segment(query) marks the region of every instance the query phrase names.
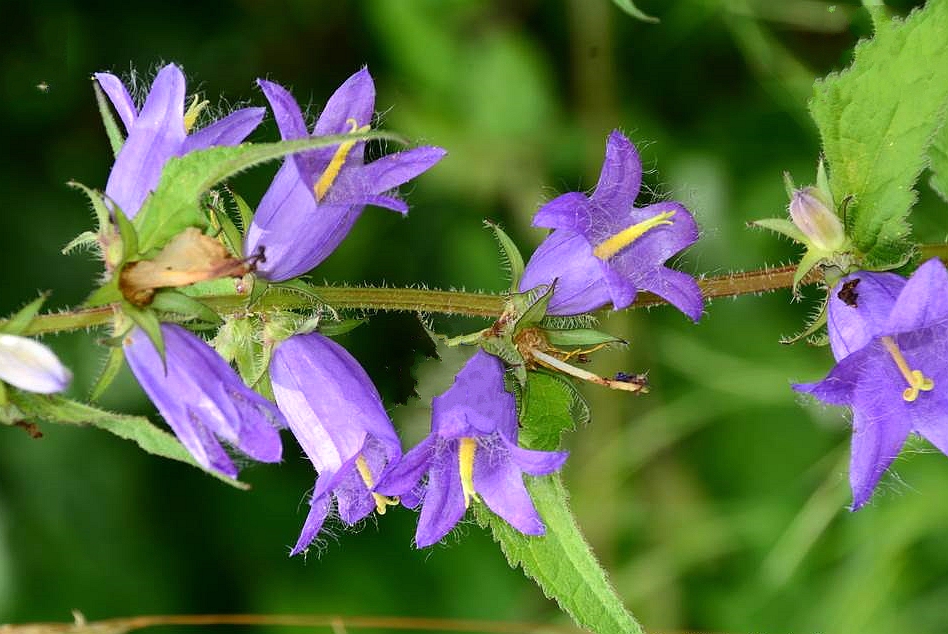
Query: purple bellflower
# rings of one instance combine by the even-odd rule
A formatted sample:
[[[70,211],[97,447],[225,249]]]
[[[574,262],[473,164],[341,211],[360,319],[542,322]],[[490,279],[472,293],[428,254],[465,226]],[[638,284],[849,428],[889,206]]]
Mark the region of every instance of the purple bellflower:
[[[264,462],[280,462],[282,447],[277,427],[286,427],[283,418],[274,405],[246,386],[225,360],[198,336],[175,324],[161,324],[161,331],[165,346],[165,362],[144,331],[136,327],[125,340],[125,353],[131,370],[178,438],[201,466],[235,478],[238,469],[218,440],[222,440],[253,459]]]
[[[696,322],[703,312],[703,299],[699,288],[691,275],[664,267],[665,261],[697,240],[697,226],[689,211],[679,202],[666,201],[639,208],[632,206],[640,190],[642,174],[641,162],[633,144],[616,130],[608,138],[605,157],[597,187],[589,197],[576,191],[561,195],[541,207],[533,219],[533,225],[554,229],[529,260],[519,285],[521,293],[544,284],[556,283],[547,311],[553,315],[572,315],[595,310],[611,302],[616,310],[630,306],[639,290],[649,291],[665,299]]]
[[[0,380],[23,390],[45,394],[60,392],[67,388],[72,378],[71,372],[65,368],[53,352],[45,345],[32,339],[12,334],[0,334]]]
[[[295,154],[285,161],[260,203],[246,237],[245,254],[251,255],[262,252],[264,258],[256,268],[260,276],[271,281],[283,281],[306,273],[328,257],[350,230],[366,205],[380,206],[405,214],[409,208],[403,201],[391,196],[389,192],[430,168],[446,154],[439,147],[421,147],[385,156],[371,163],[364,163],[364,142],[347,142],[339,145]],[[368,130],[374,112],[375,88],[367,69],[362,69],[344,82],[330,98],[315,125],[313,136],[334,135]],[[298,104],[286,89],[269,81],[257,80],[272,108],[283,140],[306,138],[310,136]]]
[[[828,330],[832,351],[837,363],[824,380],[814,383],[793,385],[795,390],[811,394],[825,403],[851,407],[853,414],[850,478],[853,496],[852,510],[857,510],[867,502],[883,474],[895,458],[910,432],[920,435],[948,455],[948,272],[939,260],[933,258],[918,268],[908,281],[892,273],[857,272],[844,277],[831,293],[828,311]]]
[[[291,555],[301,552],[315,539],[331,509],[331,502],[334,497],[339,515],[347,525],[353,525],[375,510],[383,515],[388,505],[398,503],[374,492],[375,485],[401,457],[401,445],[377,391],[365,371],[343,347],[319,333],[294,335],[277,346],[270,362],[270,374],[274,395],[293,433],[318,472],[307,519]]]
[[[480,349],[458,374],[452,387],[432,401],[432,430],[430,435],[403,457],[401,461],[375,489],[382,494],[401,496],[402,503],[413,508],[421,503],[422,507],[415,539],[417,548],[427,547],[441,540],[463,517],[472,500],[480,499],[494,512],[521,532],[530,535],[544,535],[545,527],[535,508],[523,482],[523,473],[537,476],[551,473],[559,469],[567,458],[568,453],[528,450],[518,446],[518,427],[515,399],[505,388],[503,363]]]
[[[260,123],[265,113],[265,108],[243,108],[198,131],[190,133],[196,118],[203,106],[195,100],[185,113],[185,79],[181,70],[172,63],[160,69],[139,112],[132,98],[120,79],[110,73],[95,73],[95,78],[112,103],[127,132],[127,137],[116,159],[108,179],[105,193],[130,219],[137,214],[147,196],[158,184],[163,167],[169,159],[214,146],[235,145],[244,140]]]

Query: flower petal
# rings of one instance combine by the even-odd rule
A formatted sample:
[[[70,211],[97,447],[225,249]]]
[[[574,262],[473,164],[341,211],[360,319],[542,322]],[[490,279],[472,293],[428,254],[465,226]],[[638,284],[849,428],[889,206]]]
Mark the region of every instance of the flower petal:
[[[313,132],[314,136],[334,135],[349,132],[351,127],[347,120],[354,119],[358,127],[369,124],[374,113],[375,93],[375,87],[371,76],[366,68],[362,68],[346,80],[334,93],[327,102],[317,121]]]
[[[109,99],[123,123],[127,131],[131,129],[138,115],[137,109],[131,97],[123,83],[119,78],[110,73],[94,73],[94,77],[103,91]]]
[[[547,475],[560,469],[569,456],[569,452],[529,450],[515,445],[508,445],[507,449],[510,454],[510,458],[519,470],[533,476]]]
[[[697,323],[700,319],[704,310],[704,300],[701,290],[696,281],[691,275],[672,269],[663,267],[640,279],[637,285],[642,289],[653,293],[663,298]]]
[[[513,395],[506,391],[503,380],[504,368],[500,359],[479,349],[456,376],[453,384],[447,391],[432,400],[432,433],[444,438],[472,437],[491,433],[500,428],[516,428],[516,404]]]
[[[853,401],[855,391],[861,377],[865,360],[874,353],[868,349],[864,349],[838,362],[823,381],[811,383],[792,384],[792,389],[801,393],[807,393],[828,404],[841,406],[850,405]]]
[[[320,530],[328,514],[331,500],[328,494],[320,497],[311,499],[310,504],[310,509],[300,535],[296,544],[290,554],[290,556],[295,556],[307,548],[313,541]]]
[[[180,69],[173,65],[166,65],[157,75],[140,113],[132,125],[110,173],[105,192],[108,198],[115,202],[127,217],[132,218],[138,213],[145,198],[157,185],[163,168],[168,159],[178,154],[186,136],[184,125],[185,78]]]
[[[570,192],[557,197],[540,207],[532,221],[533,226],[557,229],[565,229],[586,235],[590,231],[592,224],[592,212],[589,201],[584,194],[577,192]]]
[[[475,457],[473,478],[475,490],[489,508],[519,531],[529,535],[543,535],[545,528],[523,483],[523,475],[502,443],[498,443],[493,447],[479,447]]]
[[[843,277],[830,294],[829,299],[827,329],[834,357],[839,360],[865,346],[872,338],[885,333],[888,320],[896,299],[907,281],[903,277],[889,273],[875,273],[862,271]]]
[[[529,260],[519,284],[520,293],[542,285],[557,282],[548,307],[548,315],[574,315],[596,309],[610,301],[611,297],[602,272],[602,261],[594,256],[591,245],[582,235],[566,229],[557,229],[540,245]]]
[[[39,342],[28,338],[10,334],[0,334],[0,380],[27,391],[45,394],[60,392],[67,388],[72,378],[71,372],[63,366],[51,349]]]
[[[412,491],[419,489],[419,482],[430,467],[437,450],[438,436],[431,434],[404,455],[392,469],[388,471],[375,487],[375,492],[389,496],[398,496],[402,498],[402,503],[410,508],[414,508],[420,500],[417,495],[410,495]]]
[[[193,151],[205,149],[215,146],[231,146],[241,143],[261,122],[266,112],[264,108],[254,108],[239,109],[226,117],[211,124],[195,132],[186,138],[180,151],[180,156]]]
[[[342,171],[328,192],[325,200],[330,203],[340,201],[350,202],[368,195],[382,194],[405,183],[431,168],[445,156],[446,151],[438,147],[419,147],[413,149],[384,156],[371,163],[357,166]]]
[[[622,217],[627,210],[632,207],[641,185],[642,169],[640,159],[636,149],[629,139],[614,129],[608,137],[605,156],[598,183],[591,197],[591,203],[602,208],[615,221]]]
[[[939,259],[933,258],[924,263],[915,271],[901,290],[889,317],[886,330],[892,334],[921,329],[948,319],[948,272]]]
[[[423,502],[415,537],[416,547],[423,548],[440,541],[460,520],[464,515],[466,510],[458,465],[458,440],[450,441],[451,448],[446,447],[432,460],[427,488]]]

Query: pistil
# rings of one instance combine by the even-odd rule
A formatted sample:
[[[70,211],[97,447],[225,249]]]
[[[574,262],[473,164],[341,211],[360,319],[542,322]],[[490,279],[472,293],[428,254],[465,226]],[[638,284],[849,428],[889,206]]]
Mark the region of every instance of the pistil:
[[[371,471],[367,462],[361,454],[356,458],[356,467],[363,481],[373,497],[376,505],[376,510],[380,515],[384,515],[388,506],[395,505],[398,503],[398,499],[389,497],[373,492],[372,489],[375,485]]]
[[[462,437],[460,440],[459,453],[459,470],[464,498],[465,508],[469,508],[471,500],[478,498],[474,489],[473,476],[473,470],[474,460],[477,444],[476,439],[469,437]]]
[[[344,142],[340,144],[329,163],[314,186],[314,191],[317,201],[321,201],[339,174],[349,153],[357,142],[356,140]],[[355,119],[349,118],[346,122],[349,127],[349,133],[367,132],[370,128],[370,124],[360,127]]]
[[[595,247],[593,252],[595,256],[603,260],[608,260],[621,250],[634,242],[648,231],[658,226],[665,225],[670,225],[674,223],[669,219],[676,213],[675,209],[657,214],[650,218],[629,227],[610,237]]]
[[[931,378],[924,376],[920,370],[915,369],[911,369],[898,346],[892,337],[884,336],[881,339],[882,343],[898,367],[909,386],[903,392],[902,398],[907,402],[912,402],[916,400],[921,391],[931,391],[934,387],[934,382]]]

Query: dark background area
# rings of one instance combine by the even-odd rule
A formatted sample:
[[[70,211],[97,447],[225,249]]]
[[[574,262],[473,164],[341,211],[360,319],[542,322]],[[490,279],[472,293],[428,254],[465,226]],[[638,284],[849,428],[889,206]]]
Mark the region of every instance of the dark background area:
[[[52,290],[51,308],[77,304],[92,290],[101,268],[88,254],[60,255],[60,248],[92,222],[85,200],[66,180],[103,188],[112,158],[92,96],[91,72],[138,73],[143,87],[161,63],[178,62],[189,75],[189,90],[229,106],[265,103],[253,80],[262,76],[286,84],[315,115],[337,85],[364,64],[376,79],[382,125],[412,139],[448,148],[444,162],[402,190],[412,209],[407,219],[370,207],[334,255],[313,273],[314,280],[503,290],[507,284],[493,238],[481,219],[498,221],[528,254],[544,235],[528,225],[537,205],[559,193],[594,186],[609,130],[619,127],[637,143],[648,174],[640,205],[657,196],[681,200],[697,215],[704,238],[678,260],[682,270],[713,275],[790,261],[799,254],[789,242],[744,227],[748,220],[785,214],[784,169],[802,184],[813,182],[820,142],[805,109],[813,79],[846,65],[855,41],[870,32],[867,18],[852,1],[836,3],[706,0],[638,3],[662,23],[638,23],[605,0],[246,2],[85,3],[34,2],[0,25],[3,230],[0,234],[1,314],[8,314],[43,290]],[[603,373],[648,370],[654,392],[639,398],[587,388],[593,422],[565,438],[572,455],[564,471],[575,513],[624,601],[650,631],[894,633],[944,632],[948,597],[947,462],[926,443],[912,441],[866,510],[848,513],[848,422],[843,412],[799,402],[789,381],[820,379],[832,364],[828,349],[779,345],[778,337],[798,331],[818,294],[813,290],[795,304],[787,292],[713,302],[697,327],[671,308],[603,315],[603,328],[632,341],[630,349],[600,354],[592,367]],[[401,509],[351,532],[332,526],[317,554],[288,559],[304,516],[313,470],[287,435],[284,464],[249,466],[242,474],[253,490],[236,492],[190,467],[145,455],[130,443],[94,429],[43,425],[40,441],[14,428],[0,429],[0,623],[69,619],[73,608],[94,619],[137,614],[234,612],[387,615],[562,622],[566,620],[471,521],[430,551],[412,549],[415,516]],[[411,315],[381,315],[342,340],[371,373],[406,439],[424,434],[428,403],[411,396],[415,376],[427,398],[452,377],[403,336],[419,322]],[[77,375],[70,395],[85,396],[103,360],[94,332],[46,338]],[[919,240],[943,240],[943,207],[922,182],[915,224]],[[127,371],[103,399],[110,409],[156,415]],[[264,167],[234,180],[233,187],[255,204],[276,168]],[[438,331],[454,334],[482,326],[480,322],[435,318]],[[275,126],[268,120],[252,138],[275,139]],[[888,3],[904,14],[913,2]]]

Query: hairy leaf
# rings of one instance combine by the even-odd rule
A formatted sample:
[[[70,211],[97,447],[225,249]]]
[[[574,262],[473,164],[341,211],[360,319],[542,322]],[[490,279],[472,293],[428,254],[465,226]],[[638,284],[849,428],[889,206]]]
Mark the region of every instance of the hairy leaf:
[[[948,202],[948,126],[944,122],[935,137],[929,150],[929,154],[931,174],[929,184],[936,193],[946,202]]]
[[[898,262],[909,250],[907,216],[917,197],[912,187],[926,163],[929,143],[943,120],[948,99],[948,39],[945,35],[945,26],[948,22],[948,1],[930,0],[924,8],[915,11],[903,21],[884,19],[881,7],[872,8],[876,29],[874,39],[857,44],[851,68],[817,82],[809,108],[821,134],[824,153],[830,168],[830,181],[835,200],[840,201],[854,197],[847,211],[847,229],[856,246],[874,267]]]

